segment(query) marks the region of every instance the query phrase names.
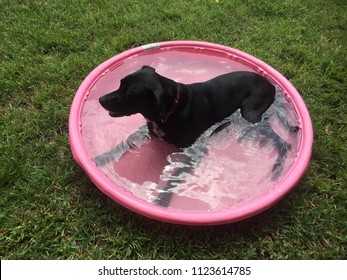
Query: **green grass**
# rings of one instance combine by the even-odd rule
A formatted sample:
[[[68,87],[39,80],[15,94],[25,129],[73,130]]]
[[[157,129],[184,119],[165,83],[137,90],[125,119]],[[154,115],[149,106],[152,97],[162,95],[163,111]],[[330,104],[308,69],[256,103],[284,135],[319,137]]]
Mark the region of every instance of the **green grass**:
[[[265,0],[223,0],[217,5],[214,0],[173,1],[155,0],[82,1],[72,0],[22,1],[0,0],[0,196],[0,258],[5,259],[318,259],[344,259],[347,255],[347,168],[346,164],[347,60],[346,2],[342,0],[287,0],[283,1]],[[315,130],[313,154],[311,162],[305,175],[294,190],[275,206],[263,213],[239,223],[210,227],[193,227],[165,224],[137,215],[118,205],[100,192],[73,160],[68,143],[68,115],[73,96],[84,77],[99,64],[115,54],[136,46],[166,40],[203,40],[231,46],[247,52],[267,62],[286,76],[301,93],[309,109]]]

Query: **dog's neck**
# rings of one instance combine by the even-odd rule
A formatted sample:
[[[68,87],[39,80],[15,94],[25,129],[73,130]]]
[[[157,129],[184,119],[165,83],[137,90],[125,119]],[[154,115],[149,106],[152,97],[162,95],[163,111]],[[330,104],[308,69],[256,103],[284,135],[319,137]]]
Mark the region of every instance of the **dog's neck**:
[[[164,117],[159,120],[163,125],[174,112],[179,104],[180,99],[181,97],[181,93],[180,88],[178,84],[176,84],[176,96],[170,108],[167,112]],[[151,127],[151,132],[159,138],[161,138],[161,139],[165,136],[165,132],[161,129],[158,123],[158,121],[152,121],[146,118],[147,122],[151,124],[150,129]]]
[[[163,123],[165,123],[168,119],[174,112],[179,104],[181,92],[180,91],[179,84],[176,83],[176,96],[172,105],[171,104],[171,108],[169,110],[165,115],[160,121]]]

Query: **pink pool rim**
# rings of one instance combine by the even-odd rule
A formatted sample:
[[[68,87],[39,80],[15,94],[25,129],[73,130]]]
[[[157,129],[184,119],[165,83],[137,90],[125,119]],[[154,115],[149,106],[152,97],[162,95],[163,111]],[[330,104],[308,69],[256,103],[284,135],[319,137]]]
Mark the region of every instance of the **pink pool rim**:
[[[269,208],[283,198],[298,182],[306,170],[310,160],[313,141],[313,131],[310,117],[307,109],[300,95],[291,83],[281,74],[273,68],[262,61],[248,54],[233,48],[211,43],[196,41],[174,41],[151,44],[134,48],[117,55],[104,62],[97,67],[87,76],[78,89],[75,96],[71,107],[69,119],[69,140],[73,156],[76,161],[85,171],[96,186],[105,194],[118,203],[135,212],[150,218],[169,223],[191,225],[212,225],[236,222],[253,216]],[[168,50],[187,50],[198,54],[202,49],[206,53],[219,53],[246,65],[267,78],[278,86],[289,95],[297,114],[302,132],[296,160],[287,173],[274,188],[243,204],[221,210],[193,212],[161,207],[143,200],[137,197],[112,181],[97,167],[87,149],[82,134],[82,123],[81,114],[90,90],[94,85],[109,69],[113,69],[131,57],[158,52],[164,52]]]

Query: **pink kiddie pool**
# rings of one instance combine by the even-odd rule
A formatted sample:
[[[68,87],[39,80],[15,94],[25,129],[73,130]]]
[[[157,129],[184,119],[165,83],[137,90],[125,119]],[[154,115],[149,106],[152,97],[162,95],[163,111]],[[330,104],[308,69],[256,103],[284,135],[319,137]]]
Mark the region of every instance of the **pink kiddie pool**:
[[[235,222],[247,218],[267,209],[286,195],[297,183],[304,173],[309,163],[312,148],[313,134],[310,117],[302,98],[290,82],[274,69],[253,56],[229,47],[204,42],[186,41],[176,41],[151,44],[135,48],[121,53],[106,61],[93,70],[81,84],[72,103],[69,120],[69,139],[74,158],[101,191],[118,203],[131,210],[147,217],[170,223],[194,225],[209,225]],[[146,122],[140,113],[127,117],[111,118],[98,102],[99,97],[118,88],[123,77],[141,68],[144,64],[153,67],[160,74],[181,83],[203,82],[224,73],[243,70],[255,72],[263,76],[276,86],[276,100],[264,115],[278,137],[287,144],[288,150],[285,157],[281,158],[282,162],[278,172],[274,175],[274,166],[278,166],[279,154],[272,140],[257,132],[261,124],[250,124],[241,117],[238,110],[227,121],[232,123],[211,137],[201,136],[192,147],[181,150],[149,134],[145,126]]]

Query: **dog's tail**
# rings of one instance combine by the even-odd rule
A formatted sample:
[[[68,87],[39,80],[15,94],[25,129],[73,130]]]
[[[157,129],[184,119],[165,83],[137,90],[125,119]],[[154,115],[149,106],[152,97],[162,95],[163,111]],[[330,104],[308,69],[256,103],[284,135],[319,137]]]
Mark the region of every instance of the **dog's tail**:
[[[155,205],[163,207],[168,207],[170,204],[173,194],[173,189],[176,188],[179,183],[178,181],[172,182],[174,181],[169,181],[161,191],[157,197],[154,202]]]
[[[208,151],[205,145],[199,146],[199,145],[195,147],[194,146],[187,148],[187,153],[183,161],[184,165],[176,170],[171,176],[167,183],[164,187],[160,192],[157,198],[155,199],[154,204],[163,207],[168,207],[171,201],[174,190],[179,184],[184,183],[184,179],[186,175],[190,173],[206,155]]]
[[[164,187],[160,192],[157,198],[155,199],[154,204],[163,207],[168,207],[171,201],[173,193],[173,189],[175,189],[183,180],[183,178],[181,178],[184,174],[189,173],[193,168],[192,160],[188,157],[185,163],[186,166],[178,169],[172,174],[172,178],[176,178],[174,179],[170,179]]]

